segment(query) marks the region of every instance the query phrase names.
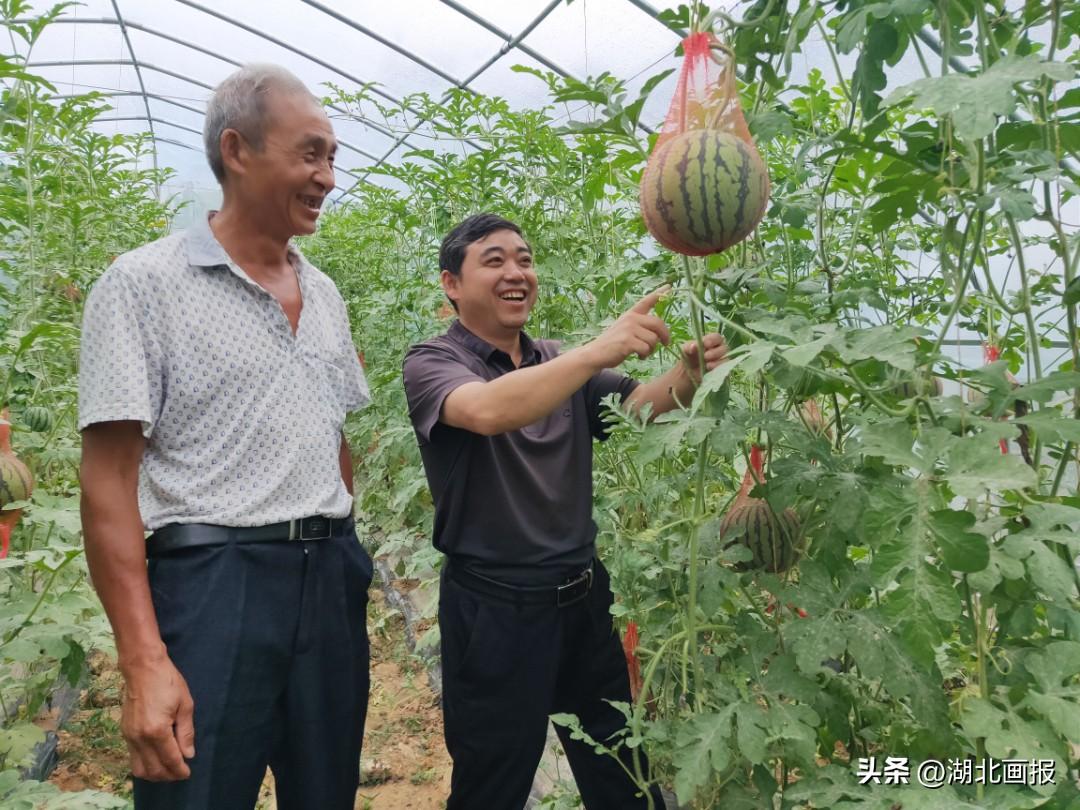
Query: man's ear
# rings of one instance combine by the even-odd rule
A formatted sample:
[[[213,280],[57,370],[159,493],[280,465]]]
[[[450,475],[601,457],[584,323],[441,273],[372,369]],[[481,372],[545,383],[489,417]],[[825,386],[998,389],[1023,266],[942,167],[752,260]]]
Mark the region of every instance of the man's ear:
[[[250,154],[250,146],[240,133],[236,129],[227,128],[222,133],[220,139],[220,148],[223,165],[228,173],[239,175],[245,174]]]
[[[440,274],[440,282],[445,294],[452,302],[456,303],[459,296],[459,286],[460,280],[459,276],[454,274],[447,270],[443,269]]]

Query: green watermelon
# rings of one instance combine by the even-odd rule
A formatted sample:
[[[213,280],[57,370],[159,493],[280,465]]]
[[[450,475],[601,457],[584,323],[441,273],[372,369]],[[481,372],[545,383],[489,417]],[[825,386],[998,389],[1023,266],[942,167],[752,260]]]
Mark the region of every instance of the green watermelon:
[[[732,539],[747,547],[753,556],[751,561],[743,564],[746,569],[783,573],[792,567],[799,557],[800,524],[797,514],[789,507],[777,516],[763,499],[750,498],[741,504],[734,504],[720,524],[721,537],[738,528],[743,530],[741,536]]]
[[[749,497],[756,481],[764,481],[761,449],[755,445],[751,450],[751,466],[747,470],[739,492],[733,504],[720,523],[719,534],[722,539],[740,529],[742,533],[729,541],[742,544],[752,553],[752,560],[741,565],[742,569],[765,570],[774,573],[783,573],[794,565],[802,550],[801,524],[794,509],[787,508],[777,515],[764,499]]]
[[[640,205],[647,228],[660,243],[671,250],[686,255],[701,256],[720,252],[743,240],[751,233],[763,217],[769,194],[769,180],[766,167],[754,146],[733,135],[715,130],[702,129],[688,131],[663,142],[652,154],[643,173],[640,190]]]
[[[910,399],[917,396],[922,396],[926,397],[939,396],[943,395],[943,385],[941,379],[924,371],[919,371],[912,377],[894,383],[891,390],[894,395],[901,399]]]
[[[54,421],[52,411],[44,406],[31,406],[24,411],[22,421],[31,431],[40,433],[47,432],[52,428]]]
[[[28,499],[33,489],[33,478],[28,468],[12,451],[10,443],[10,423],[0,424],[0,509],[12,502]],[[5,422],[9,417],[5,408],[0,415]]]

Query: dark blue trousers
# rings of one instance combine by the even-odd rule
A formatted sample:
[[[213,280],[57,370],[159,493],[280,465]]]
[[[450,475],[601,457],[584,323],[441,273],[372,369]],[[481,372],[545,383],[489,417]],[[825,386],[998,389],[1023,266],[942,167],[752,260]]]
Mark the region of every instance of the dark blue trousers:
[[[136,810],[251,810],[268,765],[274,773],[278,810],[352,810],[359,781],[359,762],[369,689],[369,651],[366,623],[367,592],[372,576],[372,563],[351,528],[328,540],[230,544],[190,548],[148,560],[148,572],[155,612],[170,657],[188,683],[194,702],[195,758],[189,762],[192,777],[180,782],[156,783],[135,779],[134,794]]]
[[[444,733],[453,766],[447,810],[521,810],[525,805],[546,742],[549,714],[560,712],[577,714],[583,727],[596,741],[607,741],[626,724],[624,717],[606,701],[631,701],[626,660],[609,611],[613,600],[608,574],[597,559],[594,586],[586,598],[571,606],[518,605],[468,589],[445,573],[441,580],[439,614],[443,676]],[[623,747],[622,766],[609,755],[597,755],[591,746],[573,739],[564,727],[556,726],[586,810],[645,810],[648,804],[622,767],[633,769],[631,757]],[[665,808],[658,787],[650,790],[656,810]],[[642,768],[648,773],[648,759],[642,754]]]

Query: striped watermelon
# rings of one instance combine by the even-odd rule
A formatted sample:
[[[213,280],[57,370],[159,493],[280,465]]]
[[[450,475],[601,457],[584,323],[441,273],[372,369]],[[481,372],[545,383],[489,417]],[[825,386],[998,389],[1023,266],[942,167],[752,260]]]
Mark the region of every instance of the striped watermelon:
[[[908,399],[918,396],[930,397],[943,395],[943,385],[941,379],[923,370],[919,370],[913,376],[903,379],[897,379],[897,375],[892,376],[892,393],[900,399]]]
[[[753,556],[751,561],[742,565],[744,569],[768,571],[774,573],[781,573],[791,568],[798,559],[802,545],[800,520],[794,510],[789,507],[777,515],[764,499],[749,497],[756,481],[764,481],[761,449],[755,445],[751,450],[751,465],[747,471],[736,499],[720,523],[719,532],[721,538],[741,529],[741,535],[731,539],[749,548]]]
[[[769,193],[769,179],[765,165],[753,144],[727,133],[707,128],[683,133],[664,142],[653,152],[643,173],[640,191],[640,203],[646,227],[660,243],[674,252],[694,256],[718,253],[740,242],[752,232],[764,215]]]
[[[52,428],[54,421],[52,412],[49,408],[42,406],[31,406],[24,411],[22,419],[23,423],[33,432],[48,432]]]
[[[33,479],[28,468],[12,451],[10,443],[10,425],[5,421],[9,419],[8,412],[5,408],[0,415],[6,423],[0,425],[0,509],[12,502],[28,499],[33,489]],[[16,511],[14,519],[18,520]],[[11,515],[10,511],[6,516]]]

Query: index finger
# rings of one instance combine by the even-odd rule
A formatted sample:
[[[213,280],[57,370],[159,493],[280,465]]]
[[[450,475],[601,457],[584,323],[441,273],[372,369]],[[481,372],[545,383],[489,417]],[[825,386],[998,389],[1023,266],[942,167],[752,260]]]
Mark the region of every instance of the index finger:
[[[647,295],[638,301],[631,309],[632,311],[644,314],[650,312],[660,299],[662,297],[669,292],[671,288],[671,284],[666,284]]]

